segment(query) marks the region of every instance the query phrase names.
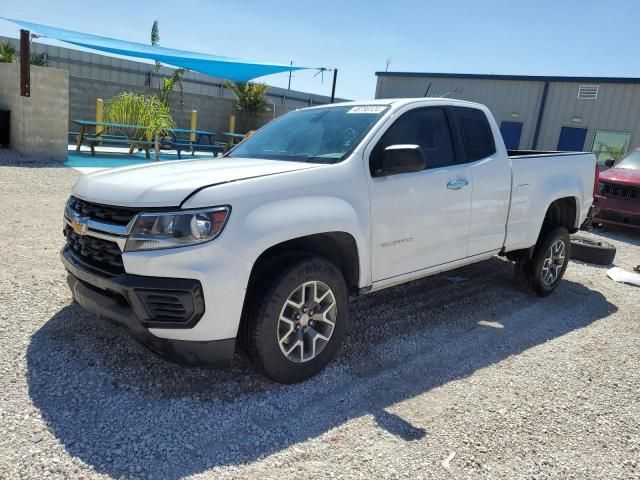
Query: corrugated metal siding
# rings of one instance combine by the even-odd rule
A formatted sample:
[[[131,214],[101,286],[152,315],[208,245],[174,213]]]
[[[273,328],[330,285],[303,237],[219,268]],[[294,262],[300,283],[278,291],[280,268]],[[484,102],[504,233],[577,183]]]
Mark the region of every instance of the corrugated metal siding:
[[[520,81],[504,80],[416,77],[387,77],[379,76],[376,91],[376,98],[422,97],[430,82],[429,96],[439,96],[451,91],[447,97],[477,102],[487,105],[491,110],[499,124],[503,121],[523,122],[520,148],[531,148],[538,112],[539,105],[544,83],[535,81]],[[515,118],[510,115],[513,113],[518,114]]]
[[[585,150],[591,151],[596,130],[601,130],[631,133],[629,148],[640,147],[640,84],[628,83],[599,83],[598,97],[593,100],[577,99],[580,82],[565,82],[551,81],[538,140],[537,149],[556,149],[562,126],[588,129],[584,146]],[[490,108],[499,124],[503,121],[518,121],[523,123],[520,149],[533,148],[533,137],[545,81],[463,78],[449,78],[422,76],[390,76],[378,75],[375,98],[422,97],[431,81],[429,96],[437,96],[452,90],[461,89],[447,96],[486,104]],[[509,116],[514,112],[519,113],[519,119]],[[572,121],[576,117],[582,118],[581,122]]]
[[[549,93],[540,135],[539,149],[556,149],[561,126],[588,128],[584,149],[591,150],[596,131],[601,130],[631,133],[630,147],[640,146],[640,85],[632,84],[601,84],[596,100],[583,100],[577,98],[580,83],[550,83]],[[582,118],[581,122],[572,121],[575,117]]]

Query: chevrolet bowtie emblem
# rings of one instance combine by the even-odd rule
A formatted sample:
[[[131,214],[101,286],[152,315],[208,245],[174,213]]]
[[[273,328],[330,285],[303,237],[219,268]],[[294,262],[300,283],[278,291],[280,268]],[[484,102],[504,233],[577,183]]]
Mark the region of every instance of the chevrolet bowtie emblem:
[[[73,230],[76,234],[82,235],[86,234],[88,229],[89,217],[85,216],[75,215],[71,222],[71,226]]]

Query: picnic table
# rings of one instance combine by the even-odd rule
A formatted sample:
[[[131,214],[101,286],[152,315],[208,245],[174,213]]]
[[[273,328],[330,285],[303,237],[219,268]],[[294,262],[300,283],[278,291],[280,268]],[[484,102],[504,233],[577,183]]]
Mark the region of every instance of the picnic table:
[[[210,150],[216,156],[223,151],[226,145],[222,142],[216,142],[213,137],[217,135],[215,132],[202,130],[180,129],[171,129],[172,137],[171,147],[175,148],[179,159],[181,159],[181,150],[190,150],[193,156],[197,150]],[[181,134],[196,135],[196,140],[192,141],[190,139],[179,138]],[[206,143],[202,140],[205,138],[209,141]]]
[[[82,144],[87,140],[91,149],[91,154],[95,156],[95,146],[104,141],[116,143],[125,143],[129,145],[129,154],[137,147],[144,148],[147,159],[151,157],[149,151],[154,142],[145,140],[141,138],[134,138],[124,135],[116,135],[105,133],[108,128],[135,130],[145,130],[145,126],[92,121],[88,120],[79,120],[73,119],[74,123],[80,126],[80,132],[70,132],[71,135],[76,135],[76,151],[80,150]],[[171,142],[161,139],[160,145],[176,149],[179,159],[183,150],[191,150],[193,156],[197,150],[211,150],[215,157],[224,150],[225,143],[214,141],[215,132],[203,130],[180,129],[176,128],[170,130],[172,137]],[[180,135],[196,134],[196,142],[181,137]],[[95,129],[93,134],[88,133],[89,128]],[[102,131],[98,132],[99,127],[103,127]],[[206,144],[203,140],[205,137],[208,141]]]
[[[72,122],[80,126],[80,132],[77,133],[76,140],[76,151],[79,151],[84,141],[88,140],[92,155],[95,155],[95,146],[103,141],[107,141],[117,143],[127,143],[130,147],[129,151],[131,154],[137,146],[145,149],[146,158],[150,158],[149,149],[154,142],[136,138],[131,138],[125,135],[113,135],[105,133],[102,131],[98,132],[98,127],[104,127],[103,130],[110,128],[115,128],[135,130],[143,130],[147,127],[136,125],[131,125],[106,122],[98,122],[94,121],[73,119]],[[88,135],[87,131],[89,127],[94,127],[94,133]],[[77,132],[71,132],[72,135]]]

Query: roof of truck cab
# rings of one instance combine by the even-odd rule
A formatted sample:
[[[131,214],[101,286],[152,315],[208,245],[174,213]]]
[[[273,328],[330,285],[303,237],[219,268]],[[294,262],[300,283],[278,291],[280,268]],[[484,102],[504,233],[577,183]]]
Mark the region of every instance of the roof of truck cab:
[[[401,106],[418,102],[425,102],[432,101],[437,102],[446,101],[447,103],[474,106],[485,106],[481,104],[464,100],[440,97],[416,97],[414,98],[398,98],[380,99],[356,101],[341,102],[332,104],[327,104],[311,107],[309,108],[322,108],[338,106],[361,106],[368,105]]]

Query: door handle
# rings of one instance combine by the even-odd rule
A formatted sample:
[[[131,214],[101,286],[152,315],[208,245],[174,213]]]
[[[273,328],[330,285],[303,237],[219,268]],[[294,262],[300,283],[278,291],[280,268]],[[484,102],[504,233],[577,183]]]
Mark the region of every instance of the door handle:
[[[467,186],[470,183],[465,179],[458,179],[454,181],[449,181],[447,184],[447,188],[453,190],[459,190]]]

